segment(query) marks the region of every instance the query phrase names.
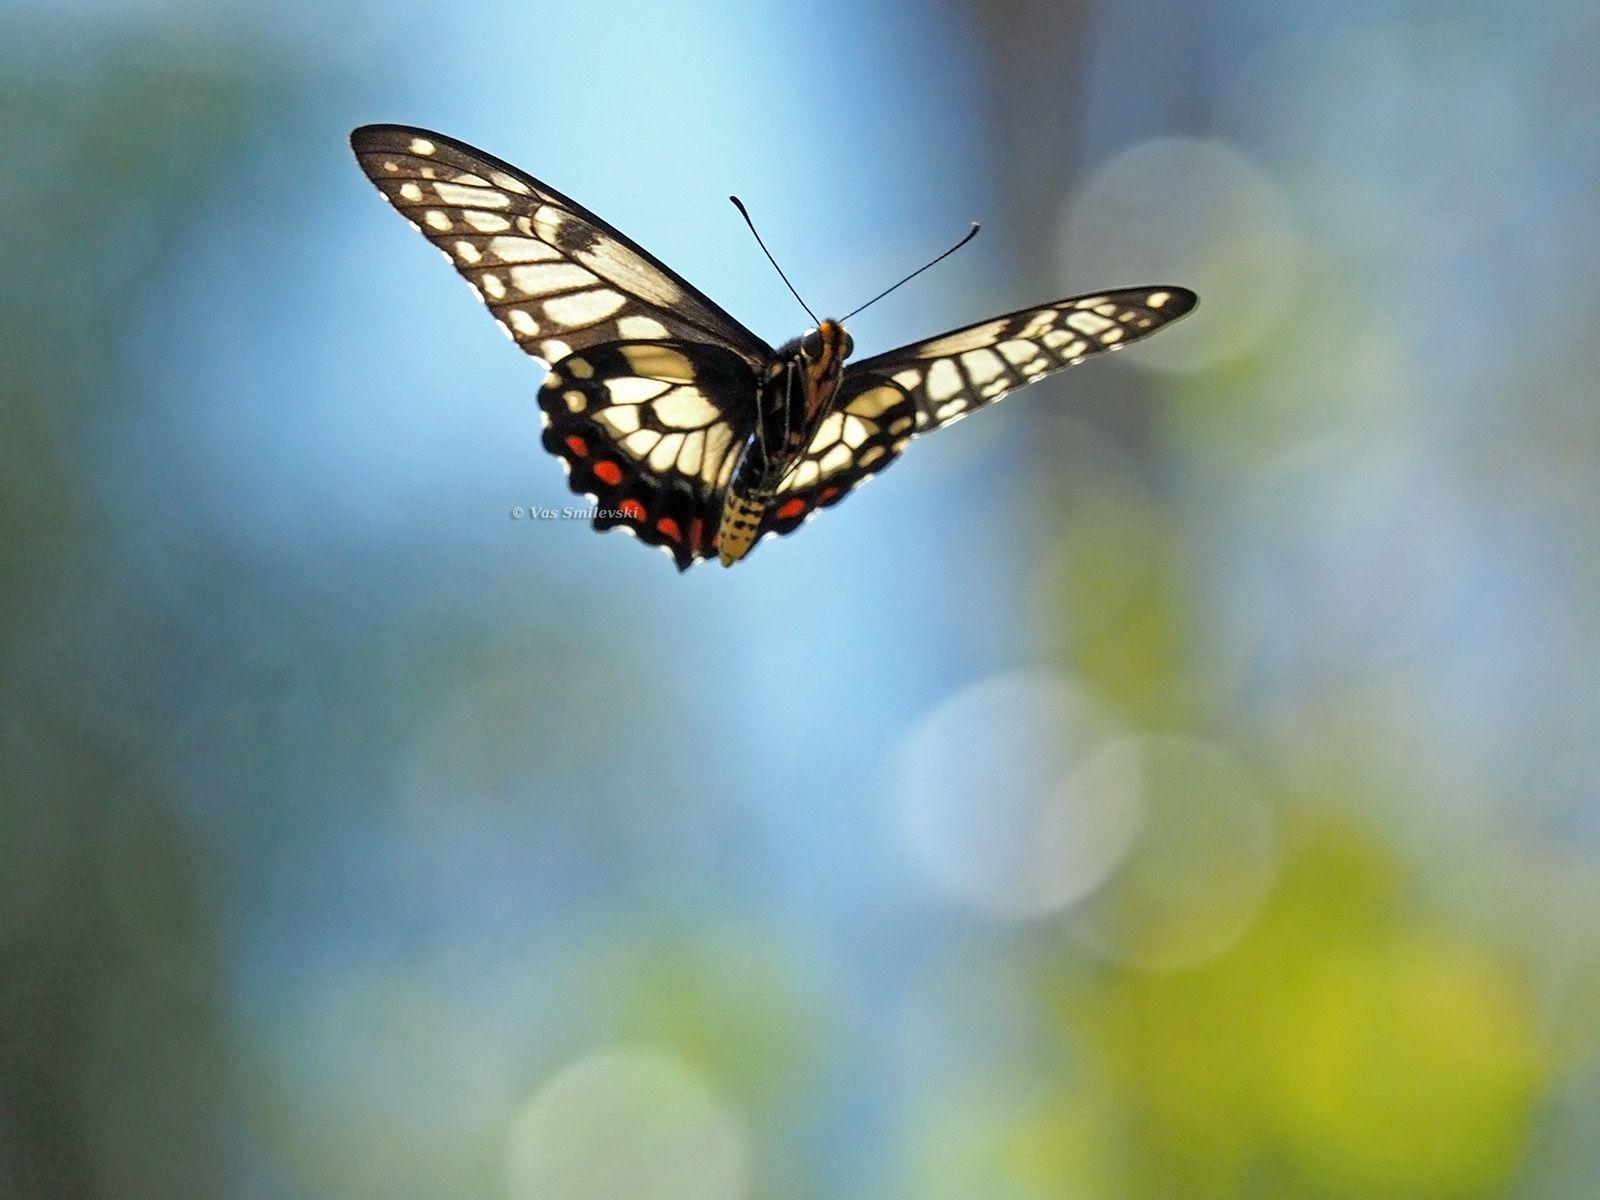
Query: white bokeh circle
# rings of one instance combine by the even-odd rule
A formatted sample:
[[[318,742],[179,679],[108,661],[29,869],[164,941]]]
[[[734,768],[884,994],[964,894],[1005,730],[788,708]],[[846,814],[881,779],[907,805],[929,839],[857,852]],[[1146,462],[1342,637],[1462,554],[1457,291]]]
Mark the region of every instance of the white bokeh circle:
[[[1120,964],[1153,971],[1175,970],[1210,960],[1235,945],[1256,919],[1276,879],[1279,857],[1273,819],[1258,785],[1236,757],[1216,743],[1178,736],[1135,736],[1109,746],[1101,754],[1118,765],[1102,768],[1141,779],[1144,823],[1117,875],[1072,910],[1067,919],[1070,936],[1080,947]]]
[[[1300,270],[1301,246],[1279,184],[1232,146],[1210,139],[1162,138],[1135,145],[1102,165],[1068,203],[1061,224],[1061,254],[1066,278],[1080,290],[1174,283],[1198,292],[1201,304],[1195,315],[1128,352],[1150,366],[1178,372],[1205,370],[1254,349],[1276,330],[1286,314]]]
[[[561,1071],[540,1087],[514,1120],[506,1148],[510,1200],[741,1200],[746,1195],[750,1153],[747,1137],[733,1113],[696,1074],[676,1058],[646,1050],[619,1048],[588,1055]]]
[[[1113,871],[1136,834],[1140,823],[1139,781],[1094,754],[1115,731],[1093,703],[1063,677],[1043,671],[1017,671],[987,679],[956,694],[924,717],[907,735],[900,757],[898,818],[903,842],[923,878],[939,891],[994,916],[1023,920],[1059,911],[1091,891]]]

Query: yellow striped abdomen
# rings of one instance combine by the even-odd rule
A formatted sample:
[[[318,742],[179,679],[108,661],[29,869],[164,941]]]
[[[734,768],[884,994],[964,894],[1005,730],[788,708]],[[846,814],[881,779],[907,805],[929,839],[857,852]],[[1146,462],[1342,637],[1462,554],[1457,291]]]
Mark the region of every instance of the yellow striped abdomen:
[[[730,489],[724,504],[719,531],[719,557],[723,566],[728,567],[745,556],[754,544],[760,524],[766,510],[766,502],[743,495]]]

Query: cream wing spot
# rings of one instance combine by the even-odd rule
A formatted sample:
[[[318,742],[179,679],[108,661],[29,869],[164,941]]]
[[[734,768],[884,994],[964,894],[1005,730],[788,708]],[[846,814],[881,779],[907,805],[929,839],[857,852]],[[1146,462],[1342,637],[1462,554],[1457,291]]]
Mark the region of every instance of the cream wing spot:
[[[500,277],[493,273],[486,273],[481,277],[483,290],[487,295],[496,300],[503,299],[507,293],[506,285]]]
[[[670,385],[659,380],[629,376],[622,376],[604,380],[613,404],[626,405],[637,405],[654,399],[668,389]]]
[[[956,397],[937,409],[935,415],[935,420],[942,423],[949,420],[968,406],[964,397]]]
[[[1000,344],[998,348],[1000,353],[1007,362],[1015,366],[1019,366],[1039,356],[1041,352],[1034,342],[1020,340],[1010,340]]]
[[[947,400],[961,390],[963,384],[959,372],[953,362],[948,359],[941,359],[933,364],[928,373],[925,387],[929,398],[936,403]]]
[[[848,412],[864,418],[874,418],[901,401],[902,397],[900,392],[893,387],[879,386],[866,391],[852,399],[846,407]]]
[[[551,205],[541,205],[532,216],[532,228],[536,235],[542,240],[553,244],[557,242],[561,226],[566,219],[565,215]]]
[[[594,368],[588,360],[580,357],[574,356],[565,364],[568,370],[576,377],[582,379],[588,379],[594,377]]]
[[[1093,336],[1100,334],[1112,325],[1111,321],[1094,313],[1081,311],[1069,314],[1065,322],[1069,327],[1081,333]]]
[[[451,205],[468,208],[484,208],[501,209],[509,206],[511,200],[503,193],[492,189],[480,187],[466,187],[437,180],[433,185],[433,190],[440,200]]]
[[[522,195],[531,195],[531,189],[519,179],[500,171],[493,171],[491,175],[491,180],[494,185],[507,191]]]
[[[465,264],[474,264],[480,261],[483,256],[482,253],[476,245],[468,241],[456,241],[453,245],[454,252],[458,260]]]
[[[529,296],[538,297],[566,289],[579,287],[597,282],[594,276],[582,268],[570,263],[559,262],[536,265],[515,265],[510,272],[512,282],[520,291]]]
[[[978,385],[985,384],[995,379],[1004,372],[1004,362],[993,350],[981,349],[962,354],[961,360],[972,382]]]
[[[881,445],[874,445],[863,452],[859,460],[859,465],[863,468],[869,467],[883,457],[887,450]]]
[[[934,358],[957,354],[991,345],[1008,324],[1007,318],[1001,318],[936,339],[917,348],[917,358]]]
[[[545,301],[543,306],[546,316],[557,323],[572,326],[588,326],[613,314],[626,304],[626,298],[620,293],[606,288],[598,288],[593,290],[552,298]]]
[[[669,434],[662,437],[648,458],[650,469],[660,472],[665,471],[674,465],[681,449],[685,434]]]
[[[1170,293],[1163,291],[1159,291],[1150,294],[1146,301],[1147,307],[1154,309],[1159,309],[1165,306],[1171,298]]]
[[[793,488],[803,488],[809,486],[820,478],[821,470],[816,460],[807,458],[801,461],[791,478]]]
[[[507,311],[507,317],[513,330],[520,336],[533,336],[539,332],[540,327],[531,315],[524,310],[515,308]]]
[[[662,424],[678,429],[700,429],[717,419],[720,411],[696,388],[679,386],[654,404],[653,409],[655,415]]]
[[[922,380],[922,373],[914,368],[901,371],[892,376],[893,380],[908,391],[916,388]]]
[[[667,337],[670,333],[663,324],[650,317],[632,315],[619,318],[617,322],[618,332],[623,338],[634,339],[658,339]]]
[[[422,138],[415,138],[410,142],[409,149],[412,154],[423,156],[432,156],[436,151],[436,146],[432,141]]]
[[[549,339],[540,344],[543,354],[547,361],[554,362],[567,357],[571,352],[571,347],[559,339]]]
[[[826,417],[819,427],[809,447],[811,453],[818,453],[832,446],[841,439],[843,431],[843,415],[836,412]]]
[[[631,367],[638,375],[653,379],[671,382],[686,383],[693,382],[696,376],[694,366],[686,356],[670,347],[644,344],[631,344],[622,346],[621,351]]]
[[[633,406],[620,406],[603,410],[597,415],[600,422],[616,435],[625,435],[641,428],[641,419],[639,409]]]
[[[852,415],[848,415],[844,417],[842,432],[842,439],[846,445],[853,449],[858,448],[867,441],[870,436],[870,431],[866,422]]]
[[[442,232],[446,232],[453,228],[452,223],[445,214],[437,210],[428,210],[423,218],[430,228]]]
[[[583,412],[587,406],[587,398],[581,390],[572,389],[565,392],[563,397],[569,410],[574,413]]]
[[[700,469],[706,438],[705,431],[697,431],[685,435],[683,446],[678,456],[676,465],[679,472],[691,476],[697,475]]]
[[[715,485],[719,478],[724,462],[731,457],[727,452],[733,437],[732,427],[720,421],[705,432],[706,441],[700,474],[700,478],[710,485]]]
[[[661,435],[651,430],[641,429],[625,437],[622,444],[625,449],[638,458],[643,459],[647,457],[661,439]]]
[[[462,214],[463,220],[474,229],[481,233],[495,233],[502,232],[510,228],[510,222],[497,214],[478,210],[465,210]]]
[[[850,449],[842,443],[834,446],[817,461],[820,471],[830,474],[843,469],[849,465],[852,457]]]
[[[500,261],[507,264],[546,261],[560,258],[560,253],[555,248],[535,239],[510,236],[498,236],[491,239],[488,248]]]
[[[408,182],[401,186],[400,191],[400,195],[409,202],[420,202],[423,198],[423,193],[421,188],[416,183]]]
[[[1051,308],[1034,313],[1030,318],[1027,325],[1018,333],[1017,337],[1024,340],[1038,339],[1045,331],[1053,327],[1058,316],[1058,310]]]

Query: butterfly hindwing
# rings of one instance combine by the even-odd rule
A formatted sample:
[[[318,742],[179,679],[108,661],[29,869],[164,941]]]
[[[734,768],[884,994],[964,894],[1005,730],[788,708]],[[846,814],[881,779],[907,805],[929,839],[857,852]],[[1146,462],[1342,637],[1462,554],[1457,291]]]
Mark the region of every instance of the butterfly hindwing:
[[[440,134],[405,126],[373,125],[354,130],[350,143],[365,174],[398,211],[435,245],[474,289],[511,338],[528,353],[549,364],[601,342],[678,339],[724,346],[756,369],[770,358],[772,349],[703,294],[622,233],[571,200],[502,160]]]
[[[840,502],[853,488],[883,470],[900,454],[914,433],[916,403],[903,387],[888,378],[851,373],[843,381],[835,410],[825,418],[806,451],[780,485],[760,525],[759,534],[787,534],[798,528],[813,512]]]
[[[1189,312],[1197,302],[1194,293],[1180,287],[1156,286],[1101,292],[1025,309],[891,351],[849,367],[846,378],[867,374],[891,378],[909,393],[916,405],[915,433],[920,435],[944,426],[1026,385],[1098,354],[1115,350],[1147,336]]]
[[[545,425],[543,445],[567,465],[571,489],[594,500],[594,528],[626,527],[646,543],[667,549],[681,570],[714,553],[723,494],[740,452],[753,429],[755,374],[730,350],[694,342],[600,344],[557,362],[538,394]]]

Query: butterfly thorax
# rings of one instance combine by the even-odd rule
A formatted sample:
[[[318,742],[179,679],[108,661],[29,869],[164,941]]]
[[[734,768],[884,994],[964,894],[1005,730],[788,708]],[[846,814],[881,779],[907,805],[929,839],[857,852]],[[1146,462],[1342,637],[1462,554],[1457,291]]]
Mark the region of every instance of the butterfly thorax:
[[[834,405],[843,376],[844,362],[854,348],[850,336],[837,321],[825,320],[814,330],[781,346],[761,376],[757,425],[743,451],[724,498],[718,544],[719,558],[726,567],[745,556],[753,545],[763,517],[786,476],[794,469]]]

